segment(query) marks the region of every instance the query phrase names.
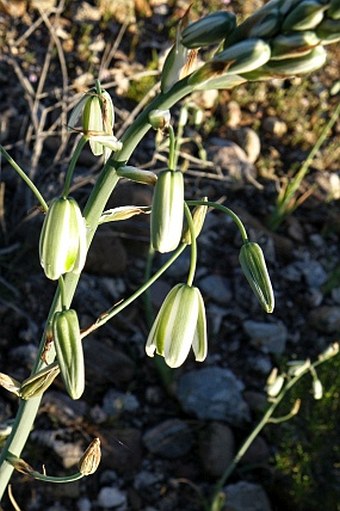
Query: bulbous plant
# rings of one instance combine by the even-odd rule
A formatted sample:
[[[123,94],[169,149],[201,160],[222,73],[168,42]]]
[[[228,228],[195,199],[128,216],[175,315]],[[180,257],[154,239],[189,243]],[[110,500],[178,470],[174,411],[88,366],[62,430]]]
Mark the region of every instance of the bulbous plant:
[[[204,304],[199,290],[194,285],[197,249],[196,242],[208,208],[215,208],[230,216],[240,231],[243,243],[240,255],[242,269],[261,306],[270,314],[274,306],[274,297],[262,250],[249,240],[244,226],[238,216],[228,208],[205,198],[200,201],[184,200],[184,179],[177,165],[178,154],[175,134],[170,119],[169,109],[193,91],[230,88],[254,80],[264,80],[310,72],[321,67],[326,59],[326,46],[340,40],[340,6],[338,0],[272,0],[238,26],[234,14],[226,11],[213,13],[193,23],[189,23],[189,10],[178,24],[176,40],[165,61],[161,76],[161,91],[127,129],[119,141],[113,134],[114,108],[110,97],[98,81],[76,106],[69,120],[69,129],[81,135],[70,162],[62,194],[48,205],[35,185],[2,147],[1,153],[32,190],[46,215],[40,242],[40,261],[47,278],[58,281],[56,293],[43,332],[38,355],[31,374],[22,383],[5,374],[0,374],[0,384],[20,399],[17,416],[0,458],[0,498],[4,493],[14,468],[34,478],[51,482],[67,482],[89,475],[96,470],[100,457],[100,440],[94,439],[80,461],[78,471],[70,476],[54,477],[36,471],[20,457],[34,422],[43,395],[60,372],[71,398],[78,399],[84,388],[84,366],[82,340],[122,310],[151,286],[188,246],[191,256],[187,281],[176,286],[167,297],[151,330],[146,349],[148,355],[160,354],[170,366],[176,367],[184,362],[192,345],[197,359],[203,362],[207,352]],[[155,197],[151,209],[151,238],[153,249],[162,252],[173,252],[165,264],[128,298],[106,311],[85,331],[80,331],[77,313],[71,306],[90,244],[100,224],[150,212],[148,208],[130,206],[104,211],[106,204],[121,177],[155,186]],[[150,128],[161,129],[169,135],[169,154],[168,169],[157,179],[155,174],[127,165],[129,158]],[[75,167],[82,149],[88,143],[95,156],[103,156],[105,163],[82,211],[69,194]],[[200,49],[212,46],[211,51],[202,53],[202,60],[195,59]]]

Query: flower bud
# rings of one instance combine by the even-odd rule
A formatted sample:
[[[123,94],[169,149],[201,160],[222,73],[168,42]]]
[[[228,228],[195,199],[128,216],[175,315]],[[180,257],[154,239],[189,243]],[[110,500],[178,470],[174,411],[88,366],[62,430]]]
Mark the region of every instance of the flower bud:
[[[76,201],[72,198],[68,198],[60,197],[52,201],[45,218],[40,236],[39,247],[40,263],[44,270],[46,277],[52,280],[56,280],[63,274],[70,272],[80,273],[84,266],[87,252],[86,239],[86,224],[79,207]]]
[[[232,74],[245,73],[253,70],[263,65],[270,59],[271,53],[270,46],[264,41],[257,38],[253,38],[235,44],[231,46],[219,53],[214,57],[214,61],[227,63],[231,62],[229,66],[226,70],[226,74]]]
[[[100,225],[104,223],[125,220],[137,215],[142,214],[150,214],[150,206],[130,206],[123,206],[114,208],[103,212],[99,220],[98,224]]]
[[[183,222],[184,206],[184,183],[183,174],[179,171],[165,170],[160,172],[154,191],[151,215],[151,242],[154,250],[164,253],[176,249],[181,239]]]
[[[154,130],[163,129],[170,125],[171,117],[170,111],[168,110],[154,109],[156,110],[152,110],[149,114],[149,122],[151,125]]]
[[[181,43],[186,47],[192,49],[206,46],[213,44],[218,43],[227,37],[236,28],[236,17],[233,13],[225,11],[217,11],[188,25],[183,31],[181,35]]]
[[[7,390],[8,391],[18,396],[20,395],[20,389],[21,385],[19,381],[15,379],[4,373],[0,373],[0,386]]]
[[[207,352],[207,342],[205,308],[202,296],[198,288],[190,286],[187,284],[177,284],[169,293],[165,299],[150,331],[146,345],[146,352],[148,356],[153,357],[155,352],[159,355],[163,356],[168,366],[176,368],[183,364],[187,357],[192,346],[194,352],[196,361],[202,361],[206,358]]]
[[[155,173],[150,171],[142,170],[136,167],[125,165],[117,168],[117,175],[123,178],[125,178],[140,184],[154,185],[157,181],[157,177]]]
[[[315,400],[319,400],[322,399],[323,395],[323,389],[321,381],[318,379],[313,379],[313,396]]]
[[[340,19],[336,19],[324,18],[322,22],[318,26],[315,30],[316,34],[321,40],[321,44],[331,44],[336,42],[340,40]]]
[[[262,307],[268,314],[274,311],[274,295],[270,279],[262,249],[257,243],[246,241],[242,246],[240,251],[239,260],[244,274],[250,286]]]
[[[340,0],[331,0],[330,3],[329,7],[327,11],[327,16],[334,20],[339,20],[340,18]]]
[[[279,60],[297,57],[310,53],[312,49],[320,43],[320,40],[314,31],[306,31],[302,32],[297,32],[289,34],[282,34],[274,38],[271,42],[271,60]]]
[[[97,469],[99,465],[101,458],[100,438],[95,438],[90,444],[82,456],[78,464],[80,473],[86,476],[94,473]]]
[[[24,380],[20,388],[20,397],[25,400],[31,399],[40,395],[48,389],[58,375],[60,370],[57,364],[52,364],[52,365],[40,371],[35,374]]]
[[[301,31],[313,29],[323,20],[324,11],[328,8],[317,0],[304,0],[300,2],[297,2],[295,7],[286,16],[284,20],[282,25],[282,29],[284,32],[288,31],[301,30]]]
[[[275,367],[269,376],[266,385],[266,390],[268,397],[274,398],[275,397],[279,394],[284,384],[285,379],[283,375],[282,374],[278,374],[278,370]]]
[[[326,60],[327,56],[325,49],[321,46],[318,46],[309,53],[300,57],[271,61],[264,65],[259,71],[259,73],[262,69],[267,76],[277,75],[282,76],[291,76],[297,74],[309,73],[323,66]]]
[[[198,205],[200,206],[195,207],[192,213],[192,219],[194,227],[195,237],[197,238],[202,230],[208,209],[208,207],[203,205]],[[183,235],[182,242],[191,245],[191,233],[189,227],[187,227]],[[202,200],[207,201],[207,196]]]
[[[71,309],[55,313],[52,321],[53,335],[57,359],[66,388],[71,398],[76,399],[80,398],[84,390],[85,384],[85,375],[83,350],[78,319],[77,314],[75,310]]]

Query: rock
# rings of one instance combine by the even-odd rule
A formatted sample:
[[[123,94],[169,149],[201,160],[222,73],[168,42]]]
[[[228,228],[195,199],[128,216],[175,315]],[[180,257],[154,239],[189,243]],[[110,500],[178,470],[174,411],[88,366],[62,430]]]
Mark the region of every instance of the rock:
[[[340,308],[337,306],[322,306],[312,311],[309,316],[309,321],[311,326],[316,328],[319,331],[328,334],[334,334],[339,333],[340,329]]]
[[[262,124],[263,129],[270,134],[275,135],[278,137],[282,137],[287,131],[287,126],[285,122],[273,116],[272,116],[265,118]]]
[[[199,280],[199,286],[203,294],[205,294],[206,298],[210,298],[220,305],[225,305],[232,300],[232,294],[230,282],[227,278],[217,275],[212,274],[205,277]]]
[[[192,447],[193,439],[191,430],[187,424],[183,421],[178,419],[169,419],[148,430],[143,437],[143,441],[148,450],[153,453],[169,459],[178,458],[188,453]]]
[[[251,343],[255,346],[259,347],[263,352],[268,353],[282,354],[285,350],[288,334],[287,329],[281,321],[274,323],[269,323],[259,322],[251,320],[247,320],[243,324],[244,329],[251,339]]]
[[[241,463],[247,465],[257,465],[262,464],[268,460],[270,456],[270,450],[268,445],[266,441],[261,436],[257,436],[246,452],[241,460]]]
[[[216,166],[219,171],[225,176],[225,180],[236,189],[248,182],[252,183],[256,182],[257,173],[255,167],[249,162],[246,154],[241,147],[232,141],[215,138],[212,138],[208,147],[208,157]]]
[[[96,234],[90,248],[85,267],[85,271],[97,275],[114,276],[125,272],[127,264],[127,258],[126,251],[121,241],[113,230],[112,227],[103,225]]]
[[[124,429],[110,428],[104,429],[106,428],[101,427],[101,434],[103,450],[102,453],[102,467],[105,467],[115,471],[119,474],[123,474],[129,476],[139,468],[142,457],[142,453],[141,434],[139,430],[135,428],[124,427]]]
[[[260,155],[261,149],[261,144],[260,139],[256,132],[251,128],[247,127],[243,127],[235,131],[235,140],[241,148],[246,152],[247,158],[250,163],[254,163]]]
[[[125,511],[127,508],[127,498],[125,493],[120,490],[116,488],[110,487],[102,487],[99,493],[97,500],[99,507],[106,509],[110,509],[112,508],[116,509],[120,511]]]
[[[201,91],[196,92],[192,94],[191,99],[200,107],[204,109],[211,110],[215,105],[218,99],[219,95],[219,94],[218,90],[212,89],[211,90]]]
[[[77,502],[77,511],[91,511],[92,507],[90,499],[89,499],[86,497],[81,497]]]
[[[251,411],[256,413],[260,413],[262,414],[268,406],[267,396],[263,393],[257,391],[253,391],[249,390],[244,392],[244,397]]]
[[[136,476],[134,480],[134,487],[138,490],[142,490],[149,487],[153,486],[163,480],[163,475],[159,473],[152,472],[145,470],[141,470]]]
[[[200,435],[199,452],[202,465],[207,474],[212,477],[217,478],[221,476],[232,461],[234,454],[234,437],[231,428],[225,424],[216,422],[212,422],[206,426]]]
[[[112,342],[106,342],[102,339],[100,340],[92,339],[88,342],[85,342],[84,347],[86,366],[86,376],[88,381],[95,381],[97,386],[106,385],[110,383],[117,384],[117,385],[131,381],[134,375],[135,365],[133,361],[123,352],[113,347]]]
[[[126,393],[110,389],[104,397],[103,402],[103,410],[106,414],[112,418],[118,418],[122,413],[127,412],[131,413],[136,412],[139,408],[139,403],[137,399],[134,395],[130,393]]]
[[[223,511],[271,511],[270,503],[266,494],[262,487],[256,484],[241,481],[235,484],[229,485],[224,489],[226,496],[226,505],[223,509]]]
[[[235,377],[235,376],[230,370],[217,367],[209,367],[185,373],[179,379],[176,391],[178,399],[182,407],[187,413],[191,413],[200,419],[216,420],[230,422],[228,423],[238,425],[249,419],[249,409],[241,394],[244,387],[243,383]]]
[[[308,286],[312,288],[316,288],[322,286],[326,282],[327,278],[327,274],[323,267],[319,262],[314,260],[304,261],[302,268],[302,272]]]
[[[241,114],[241,109],[239,105],[236,101],[228,101],[226,105],[225,105],[227,125],[231,128],[235,128],[236,127],[240,124],[242,113]]]

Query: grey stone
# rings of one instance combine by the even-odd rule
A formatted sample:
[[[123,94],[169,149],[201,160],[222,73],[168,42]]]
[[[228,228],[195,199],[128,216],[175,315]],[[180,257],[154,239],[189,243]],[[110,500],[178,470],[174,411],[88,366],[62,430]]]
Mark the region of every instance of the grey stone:
[[[333,300],[336,304],[340,305],[340,287],[337,287],[332,289],[331,294]]]
[[[92,507],[91,502],[87,497],[83,497],[79,499],[77,503],[77,507],[78,511],[91,511]]]
[[[163,480],[163,475],[158,472],[157,473],[148,471],[146,470],[141,470],[136,476],[134,480],[134,486],[137,490],[141,490],[149,487],[154,485],[159,482]]]
[[[226,305],[232,298],[232,293],[230,284],[229,280],[219,275],[209,275],[199,280],[199,286],[201,290],[206,296],[208,298],[210,298],[220,305]]]
[[[106,509],[106,508],[110,509],[111,508],[116,509],[120,511],[125,511],[127,508],[127,498],[125,493],[120,490],[116,488],[110,487],[102,487],[98,495],[98,503],[99,507]]]
[[[136,412],[139,408],[139,403],[137,399],[134,395],[130,393],[126,393],[110,389],[104,397],[103,402],[103,409],[106,414],[114,418],[119,417],[122,413],[127,412],[131,413]]]
[[[257,436],[252,443],[248,449],[245,453],[241,460],[241,464],[247,465],[247,464],[251,465],[255,465],[260,464],[265,462],[269,459],[270,455],[270,450],[268,445],[262,436]]]
[[[261,486],[256,484],[241,481],[235,484],[229,485],[224,489],[226,496],[226,505],[223,509],[223,511],[271,511],[271,508],[269,500],[265,492]]]
[[[274,323],[269,323],[259,322],[251,320],[247,320],[243,324],[244,329],[251,339],[252,344],[260,348],[263,352],[268,353],[282,354],[285,350],[286,343],[288,334],[287,329],[281,321]]]
[[[184,374],[179,379],[176,391],[177,395],[182,407],[186,412],[194,415],[200,419],[217,420],[227,421],[231,424],[240,424],[249,419],[249,409],[241,394],[244,387],[243,383],[228,369],[216,367],[208,367],[199,370],[195,370]]]
[[[337,306],[322,306],[312,311],[309,316],[309,323],[319,331],[324,333],[331,334],[339,333],[340,329],[340,308]]]
[[[302,265],[302,272],[308,285],[313,288],[315,287],[319,287],[326,282],[327,278],[327,273],[319,262],[314,260],[311,260]]]
[[[229,140],[217,139],[213,138],[208,149],[208,158],[215,164],[217,168],[223,175],[226,181],[235,188],[238,188],[248,182],[254,183],[256,179],[257,173],[254,165],[249,162],[247,155],[243,149],[237,144]]]
[[[192,433],[190,428],[184,421],[177,419],[169,419],[148,430],[143,437],[144,444],[149,451],[160,456],[171,459],[178,458],[188,453],[192,447],[193,439]]]
[[[220,477],[232,461],[234,454],[234,437],[231,428],[225,424],[217,422],[212,422],[207,425],[201,433],[200,437],[199,450],[202,465],[205,471],[209,476],[216,477]]]
[[[277,136],[278,137],[282,137],[287,131],[287,126],[285,122],[277,118],[277,117],[272,116],[270,117],[265,118],[262,124],[263,129],[269,133]]]
[[[260,139],[256,132],[252,129],[248,127],[244,127],[237,130],[235,134],[236,141],[245,152],[250,163],[254,163],[260,155],[261,149],[261,144]]]

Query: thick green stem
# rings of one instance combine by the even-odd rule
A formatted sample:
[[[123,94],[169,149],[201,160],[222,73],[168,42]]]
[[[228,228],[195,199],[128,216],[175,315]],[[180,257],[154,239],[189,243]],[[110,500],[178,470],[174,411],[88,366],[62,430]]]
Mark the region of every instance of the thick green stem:
[[[75,167],[79,157],[83,149],[87,142],[86,138],[82,137],[78,142],[76,147],[72,155],[68,168],[66,175],[65,180],[63,191],[63,196],[66,197],[68,196]]]
[[[193,222],[192,216],[188,205],[184,203],[184,209],[187,222],[190,233],[191,242],[190,249],[191,249],[190,266],[189,273],[187,279],[187,285],[192,286],[194,279],[196,270],[197,262],[197,246],[195,228]]]

